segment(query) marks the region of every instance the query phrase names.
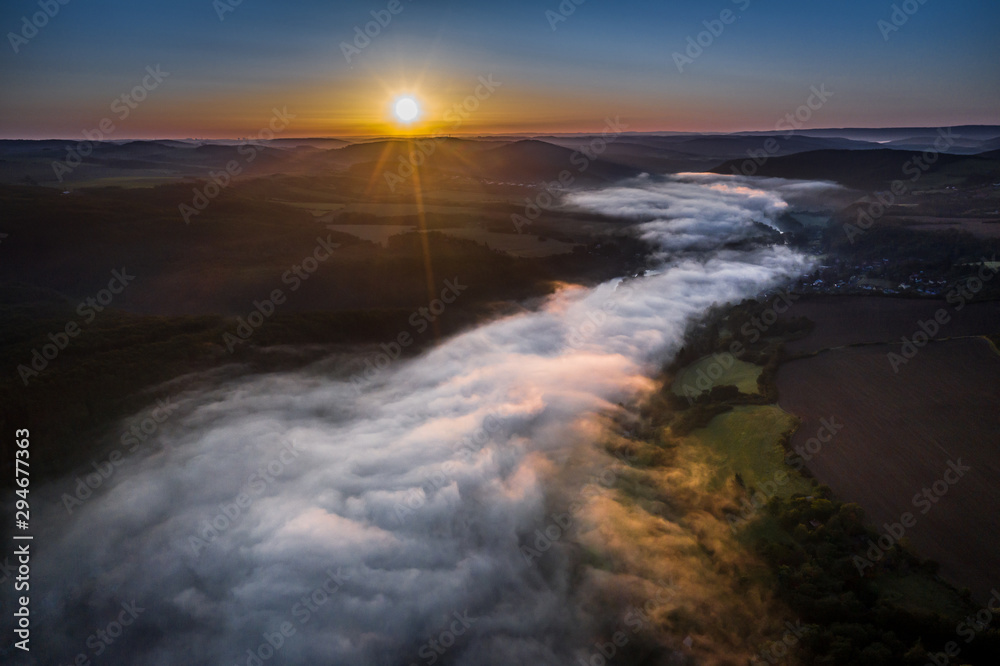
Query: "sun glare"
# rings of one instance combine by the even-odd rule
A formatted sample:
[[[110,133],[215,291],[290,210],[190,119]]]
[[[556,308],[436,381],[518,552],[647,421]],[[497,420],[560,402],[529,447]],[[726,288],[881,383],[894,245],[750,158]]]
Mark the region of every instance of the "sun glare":
[[[419,114],[419,107],[415,99],[411,97],[402,97],[395,102],[394,111],[398,119],[404,122],[410,122],[417,118]]]

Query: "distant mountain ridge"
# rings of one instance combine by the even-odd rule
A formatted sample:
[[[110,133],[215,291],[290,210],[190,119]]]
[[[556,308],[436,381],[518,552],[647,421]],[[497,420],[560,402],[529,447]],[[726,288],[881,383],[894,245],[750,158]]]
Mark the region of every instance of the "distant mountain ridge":
[[[952,141],[932,171],[957,162],[952,157],[989,159],[1000,147],[1000,126],[965,126],[953,128],[912,128],[774,131],[720,134],[626,132],[614,135],[553,135],[494,137],[392,137],[348,141],[335,138],[280,138],[248,145],[246,140],[124,140],[93,142],[78,140],[0,140],[0,182],[50,185],[116,183],[133,179],[162,183],[175,179],[204,179],[236,160],[240,177],[346,172],[371,181],[406,172],[416,163],[427,178],[467,177],[489,182],[530,183],[555,180],[567,169],[577,184],[610,182],[645,172],[662,174],[686,171],[746,172],[747,160],[763,161],[754,174],[826,179],[861,187],[899,177],[901,165],[932,145],[943,130]],[[73,162],[73,169],[54,172],[53,164]]]
[[[861,189],[875,189],[889,186],[895,180],[911,181],[927,173],[938,173],[966,164],[978,163],[974,171],[982,176],[1000,175],[1000,161],[995,160],[997,151],[972,156],[943,153],[933,155],[933,161],[925,151],[909,151],[884,148],[866,151],[844,150],[818,150],[770,158],[757,166],[755,175],[796,179],[834,181],[846,186]],[[742,167],[746,160],[729,160],[710,170],[714,173],[731,174]]]

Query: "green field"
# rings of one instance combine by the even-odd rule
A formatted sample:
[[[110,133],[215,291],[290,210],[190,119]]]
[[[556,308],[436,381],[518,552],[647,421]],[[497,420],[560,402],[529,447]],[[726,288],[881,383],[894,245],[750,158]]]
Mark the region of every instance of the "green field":
[[[761,489],[761,482],[773,483],[776,472],[785,472],[788,476],[787,482],[777,487],[777,496],[788,497],[797,492],[808,493],[812,491],[812,484],[786,465],[784,461],[784,450],[780,443],[783,436],[795,428],[795,418],[775,406],[738,406],[729,411],[717,416],[710,421],[707,427],[695,430],[689,437],[705,447],[712,457],[718,471],[712,484],[713,488],[719,488],[738,472],[748,488],[753,487]]]
[[[695,394],[702,393],[701,386],[706,391],[716,386],[734,385],[744,394],[759,394],[757,379],[763,370],[761,366],[738,360],[734,360],[732,366],[726,369],[712,356],[707,356],[702,358],[681,370],[673,382],[672,389],[675,395],[684,396],[688,394],[684,388],[689,387]],[[721,367],[722,374],[713,379],[710,373],[717,373]]]

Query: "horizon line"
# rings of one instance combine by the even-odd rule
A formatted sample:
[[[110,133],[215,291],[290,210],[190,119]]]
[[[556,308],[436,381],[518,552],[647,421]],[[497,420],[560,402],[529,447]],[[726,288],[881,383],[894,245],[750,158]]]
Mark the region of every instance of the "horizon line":
[[[849,127],[821,127],[817,128],[719,131],[667,130],[638,130],[617,132],[621,135],[638,136],[688,135],[695,136],[724,136],[754,134],[783,135],[802,135],[810,132],[849,131],[929,130],[972,128],[996,128],[1000,133],[1000,124],[969,123],[956,125],[857,126]],[[603,134],[600,130],[591,132],[548,132],[540,131],[516,132],[464,133],[384,134],[303,135],[299,136],[277,137],[270,139],[252,139],[256,142],[266,143],[301,140],[329,140],[346,141],[350,139],[367,141],[376,140],[406,140],[451,138],[466,139],[502,137],[538,137],[542,136],[565,137],[597,136]],[[110,143],[169,141],[189,142],[194,141],[244,141],[250,137],[179,137],[131,137],[93,140],[85,138],[81,140],[95,143]],[[0,136],[0,141],[81,141],[79,136],[55,136],[39,138]]]

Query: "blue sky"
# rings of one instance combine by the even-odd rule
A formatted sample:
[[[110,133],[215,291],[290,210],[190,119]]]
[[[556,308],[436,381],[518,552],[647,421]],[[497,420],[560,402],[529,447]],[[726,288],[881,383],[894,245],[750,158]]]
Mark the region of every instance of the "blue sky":
[[[892,25],[893,3],[873,1],[807,2],[740,0],[614,3],[606,0],[563,1],[565,20],[552,24],[545,12],[559,12],[559,1],[453,2],[445,0],[400,0],[402,10],[348,63],[340,46],[390,3],[244,0],[220,18],[213,0],[72,0],[58,7],[58,13],[14,52],[10,35],[22,32],[22,19],[41,11],[37,0],[6,0],[0,9],[0,25],[5,35],[0,62],[0,134],[9,137],[73,137],[110,115],[110,102],[142,82],[145,67],[158,64],[170,74],[116,129],[117,137],[239,136],[265,124],[274,106],[297,113],[291,134],[346,135],[373,132],[384,126],[387,99],[411,92],[423,103],[428,123],[475,90],[477,77],[491,74],[503,84],[461,131],[586,131],[599,129],[607,116],[621,116],[635,129],[718,131],[767,128],[808,100],[811,86],[825,85],[834,95],[809,119],[811,127],[1000,123],[1000,39],[1000,3],[965,0],[896,3],[917,10],[885,38],[878,21]],[[721,30],[679,71],[673,57],[706,30],[705,20]],[[715,22],[726,9],[735,19],[727,25]]]

